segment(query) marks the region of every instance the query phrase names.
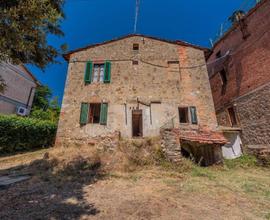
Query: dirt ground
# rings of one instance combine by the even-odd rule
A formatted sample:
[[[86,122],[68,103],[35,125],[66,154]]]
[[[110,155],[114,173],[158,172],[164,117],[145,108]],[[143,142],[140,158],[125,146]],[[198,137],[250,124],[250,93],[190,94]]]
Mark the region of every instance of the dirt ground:
[[[115,219],[119,220],[136,219],[164,219],[168,220],[181,219],[270,219],[270,169],[257,167],[235,168],[214,167],[210,168],[203,168],[195,166],[190,172],[184,173],[151,166],[132,172],[113,172],[108,174],[96,176],[89,176],[89,178],[52,181],[56,176],[55,172],[46,178],[41,178],[35,174],[30,180],[12,185],[8,188],[0,190],[0,219]],[[21,164],[25,168],[32,161],[42,158],[45,150],[6,158],[0,158],[0,175],[21,170]]]

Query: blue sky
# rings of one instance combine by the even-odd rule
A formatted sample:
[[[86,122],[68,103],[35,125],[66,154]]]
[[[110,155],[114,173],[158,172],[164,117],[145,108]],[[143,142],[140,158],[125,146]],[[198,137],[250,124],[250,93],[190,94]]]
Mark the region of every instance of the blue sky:
[[[182,0],[141,0],[140,11],[138,21],[137,33],[144,34],[174,40],[178,39],[202,46],[210,47],[209,38],[214,38],[222,23],[226,22],[233,11],[241,7],[243,0],[190,0],[186,1]],[[65,36],[61,38],[50,36],[48,39],[49,44],[58,47],[64,43],[68,44],[70,50],[85,46],[91,44],[100,42],[128,34],[133,32],[135,8],[135,0],[66,0],[65,9],[66,19],[63,21],[62,26]],[[28,66],[41,83],[48,86],[52,89],[54,96],[58,96],[61,103],[64,90],[65,79],[67,72],[67,64],[62,57],[59,57],[60,64],[49,65],[44,72],[33,66]]]

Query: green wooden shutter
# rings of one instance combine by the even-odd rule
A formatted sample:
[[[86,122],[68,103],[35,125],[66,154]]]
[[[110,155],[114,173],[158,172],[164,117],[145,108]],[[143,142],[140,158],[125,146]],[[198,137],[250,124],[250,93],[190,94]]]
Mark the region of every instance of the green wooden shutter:
[[[108,104],[106,103],[102,103],[101,106],[100,120],[100,124],[105,125],[107,124],[107,120],[108,108]]]
[[[105,64],[104,80],[104,83],[110,83],[111,77],[111,62],[110,61],[106,61]]]
[[[197,116],[196,107],[190,107],[191,119],[192,124],[198,124]]]
[[[81,106],[80,122],[81,125],[83,125],[87,124],[88,120],[89,104],[87,103],[82,103]]]
[[[91,61],[88,61],[86,64],[86,66],[84,80],[86,84],[90,84],[91,83],[92,73],[92,66],[93,66]]]

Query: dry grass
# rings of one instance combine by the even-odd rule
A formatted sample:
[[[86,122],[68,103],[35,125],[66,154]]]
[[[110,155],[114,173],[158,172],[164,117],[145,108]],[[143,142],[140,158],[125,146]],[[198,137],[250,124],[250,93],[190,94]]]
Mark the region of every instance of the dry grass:
[[[17,216],[29,217],[29,209],[33,212],[30,217],[37,218],[42,212],[42,215],[57,219],[52,213],[59,213],[60,218],[87,219],[270,219],[270,173],[269,169],[257,166],[253,157],[245,157],[232,161],[225,161],[224,166],[217,166],[206,168],[199,167],[184,159],[180,164],[174,165],[165,160],[160,148],[158,139],[143,140],[121,141],[117,149],[113,151],[107,149],[88,147],[88,146],[64,148],[54,148],[49,150],[42,160],[44,152],[39,151],[35,154],[25,154],[25,159],[21,163],[29,163],[30,157],[34,160],[28,168],[42,178],[28,183],[28,185],[22,184],[12,187],[6,192],[0,193],[0,201],[5,202],[5,208],[0,211],[0,217],[4,216],[3,213],[10,211],[16,220]],[[31,195],[31,201],[47,202],[43,207],[32,209],[28,202],[27,194]],[[1,159],[11,165],[14,160],[18,166],[18,158],[24,158],[15,156],[15,160],[11,157]],[[8,202],[16,193],[18,194],[15,213],[12,201]],[[28,211],[24,213],[25,205]],[[22,192],[23,196],[18,192]]]
[[[42,149],[40,150],[39,150],[32,152],[18,154],[14,156],[14,155],[12,156],[0,157],[0,170],[2,170],[17,166],[27,165],[34,160],[38,159],[42,159],[44,154],[45,153],[49,151],[49,149]]]

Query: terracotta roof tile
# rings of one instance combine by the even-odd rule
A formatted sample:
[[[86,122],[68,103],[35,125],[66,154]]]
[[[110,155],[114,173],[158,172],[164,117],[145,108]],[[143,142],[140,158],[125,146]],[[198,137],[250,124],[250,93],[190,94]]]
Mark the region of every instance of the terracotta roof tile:
[[[228,141],[223,135],[221,132],[213,131],[191,130],[193,131],[180,131],[180,139],[183,140],[195,142],[206,144],[224,144],[228,143]]]

